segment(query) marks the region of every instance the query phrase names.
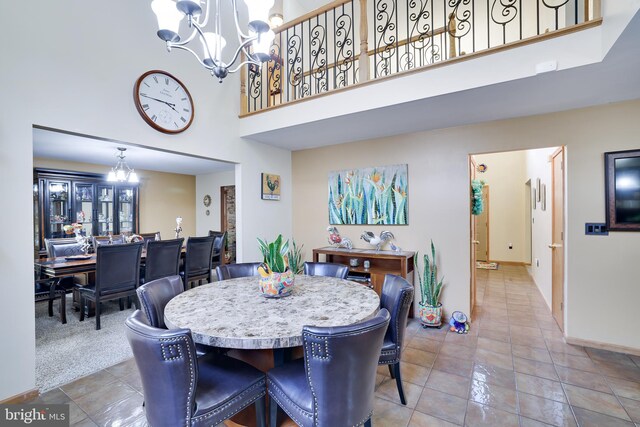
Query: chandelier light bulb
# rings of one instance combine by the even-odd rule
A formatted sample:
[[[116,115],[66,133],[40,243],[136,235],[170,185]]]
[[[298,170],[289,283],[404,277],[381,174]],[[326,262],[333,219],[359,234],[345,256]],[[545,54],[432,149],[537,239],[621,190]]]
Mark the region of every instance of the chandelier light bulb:
[[[169,0],[153,0],[151,4],[152,11],[155,13],[158,23],[159,30],[158,30],[157,34],[163,41],[176,42],[180,41],[179,30],[179,25],[185,14],[177,9],[175,1]]]
[[[129,183],[139,183],[139,179],[137,174],[133,169],[130,173],[128,180]]]
[[[249,29],[257,33],[263,33],[269,31],[270,28],[268,23],[270,10],[274,4],[274,0],[245,0],[245,4],[247,5],[249,16]]]
[[[210,32],[204,32],[204,41],[201,40],[203,45],[204,57],[203,61],[206,65],[210,66],[214,66],[214,61],[220,63],[223,49],[226,45],[226,41],[223,37],[216,33]]]
[[[270,59],[270,51],[272,43],[275,37],[274,31],[270,30],[265,33],[258,34],[258,39],[253,42],[253,52],[256,57],[262,62],[266,61]]]
[[[115,182],[117,181],[116,174],[113,169],[108,173],[107,180],[109,182]]]
[[[119,181],[125,181],[126,179],[126,173],[123,169],[119,169],[116,173],[116,179]]]
[[[269,22],[271,29],[274,29],[279,27],[284,24],[284,19],[282,15],[277,13],[272,13],[269,18]]]

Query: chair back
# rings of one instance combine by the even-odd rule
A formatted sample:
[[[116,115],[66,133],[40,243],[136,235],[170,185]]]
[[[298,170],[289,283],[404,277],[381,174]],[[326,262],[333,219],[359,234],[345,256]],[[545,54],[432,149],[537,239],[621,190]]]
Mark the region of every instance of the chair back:
[[[84,254],[81,243],[80,245],[75,238],[54,238],[50,239],[45,239],[45,246],[47,253],[47,257],[53,258],[63,256],[77,255]]]
[[[125,322],[127,338],[131,347],[141,377],[145,406],[146,417],[149,425],[158,427],[190,425],[190,420],[193,414],[196,389],[198,378],[198,368],[195,349],[190,330],[186,329],[177,329],[169,330],[156,328],[148,325],[143,313],[137,309]]]
[[[146,247],[145,274],[144,281],[148,282],[168,276],[175,276],[179,274],[179,269],[182,246],[184,238],[160,241],[151,240],[145,243]]]
[[[214,265],[219,265],[223,262],[225,243],[226,245],[227,232],[221,232],[210,230],[209,235],[210,237],[214,237],[214,241],[212,261]]]
[[[258,269],[261,263],[238,263],[236,264],[231,264],[221,265],[216,268],[216,272],[218,280],[219,281],[243,277],[259,276]]]
[[[187,242],[184,266],[185,278],[185,282],[188,282],[189,278],[206,275],[210,277],[212,265],[212,256],[214,237],[189,237]]]
[[[337,278],[346,279],[349,272],[349,267],[342,264],[333,263],[311,262],[304,262],[304,275],[316,276],[337,277]]]
[[[143,240],[145,243],[145,245],[149,243],[151,241],[161,240],[161,236],[159,230],[158,232],[146,233],[140,233],[139,236],[143,238]]]
[[[399,359],[405,333],[408,314],[414,294],[414,287],[403,278],[399,276],[386,273],[381,296],[381,308],[385,308],[390,312],[391,318],[391,322],[386,334],[386,338],[395,344],[398,352],[398,359]]]
[[[122,244],[127,243],[122,235],[116,235],[114,236],[94,236],[92,239],[93,247],[94,251],[97,251],[98,246],[101,246],[115,244]]]
[[[147,317],[148,322],[151,326],[162,329],[167,329],[164,320],[164,311],[165,307],[170,300],[184,291],[183,283],[179,275],[177,274],[170,277],[164,277],[147,283],[139,287],[136,291],[140,301],[143,310]]]
[[[103,245],[97,247],[96,266],[96,273],[95,290],[97,294],[103,295],[131,290],[135,289],[139,282],[140,258],[143,245],[143,241],[138,243],[111,245]]]
[[[374,318],[357,324],[339,327],[320,327],[304,326],[303,331],[303,344],[306,374],[313,397],[314,405],[313,412],[316,416],[313,425],[329,426],[346,425],[359,425],[370,418],[373,410],[376,372],[384,335],[390,320],[389,312],[383,308]]]

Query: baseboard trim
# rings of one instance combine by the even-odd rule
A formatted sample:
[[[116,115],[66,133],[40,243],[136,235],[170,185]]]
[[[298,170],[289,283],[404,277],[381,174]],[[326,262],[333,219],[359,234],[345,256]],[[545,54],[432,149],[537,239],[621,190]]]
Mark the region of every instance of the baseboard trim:
[[[532,264],[530,264],[525,262],[509,261],[491,260],[488,262],[493,262],[504,265],[521,266],[528,266]]]
[[[35,388],[24,392],[8,398],[4,400],[0,401],[0,404],[18,404],[27,402],[33,400],[39,396],[39,389]]]
[[[631,354],[631,355],[640,356],[640,349],[624,346],[596,341],[582,339],[569,337],[565,337],[566,342],[569,344],[582,346],[622,353]]]

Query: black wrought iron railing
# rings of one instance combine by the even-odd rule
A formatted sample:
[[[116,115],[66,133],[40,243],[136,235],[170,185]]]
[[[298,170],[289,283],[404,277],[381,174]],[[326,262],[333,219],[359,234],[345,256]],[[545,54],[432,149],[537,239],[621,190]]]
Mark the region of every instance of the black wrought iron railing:
[[[540,40],[560,30],[579,27],[588,22],[598,22],[601,15],[601,0],[338,0],[278,28],[271,50],[271,60],[263,64],[261,68],[251,67],[244,71],[241,85],[242,115],[264,110],[283,104],[336,90],[362,82],[432,65],[464,56],[492,50],[507,45]]]

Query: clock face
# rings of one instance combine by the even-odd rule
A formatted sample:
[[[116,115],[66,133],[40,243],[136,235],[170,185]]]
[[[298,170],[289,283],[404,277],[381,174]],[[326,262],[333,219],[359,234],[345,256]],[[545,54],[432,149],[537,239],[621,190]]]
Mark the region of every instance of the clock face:
[[[149,71],[138,79],[134,88],[134,101],[139,112],[146,122],[157,130],[166,133],[178,133],[187,129],[193,121],[194,111],[192,99],[187,89],[179,80],[164,71]]]
[[[207,194],[208,195],[205,195],[203,199],[203,203],[205,207],[209,207],[211,204],[211,200],[212,202],[211,196]]]

